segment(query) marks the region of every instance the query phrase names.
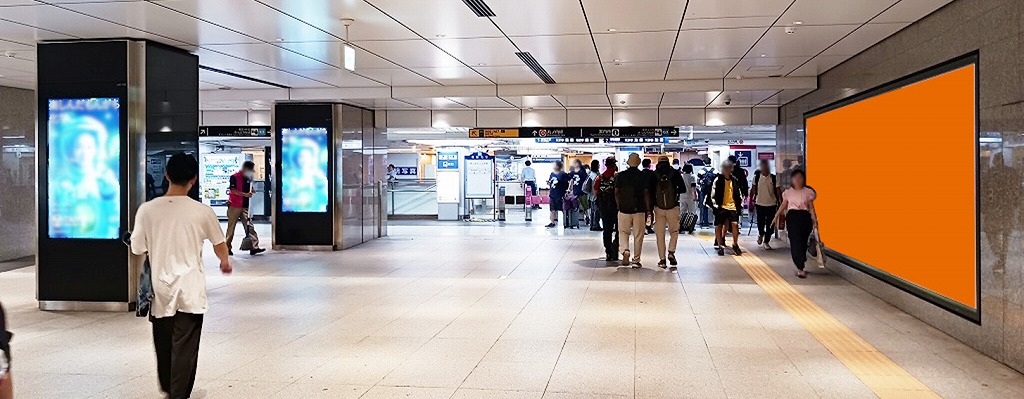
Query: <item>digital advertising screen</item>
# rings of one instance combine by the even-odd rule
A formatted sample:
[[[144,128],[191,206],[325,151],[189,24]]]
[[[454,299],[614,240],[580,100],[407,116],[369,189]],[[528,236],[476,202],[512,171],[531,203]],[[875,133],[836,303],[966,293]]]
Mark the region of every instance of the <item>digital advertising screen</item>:
[[[328,209],[328,161],[329,153],[327,128],[281,128],[281,162],[282,206],[282,212],[326,213]]]
[[[117,239],[120,235],[120,104],[118,98],[86,98],[82,99],[48,99],[48,130],[48,234],[50,238],[63,239]]]
[[[845,263],[964,317],[980,323],[978,190],[977,69],[976,56],[957,59],[805,115],[807,181],[818,193],[815,203],[821,237],[832,255]]]

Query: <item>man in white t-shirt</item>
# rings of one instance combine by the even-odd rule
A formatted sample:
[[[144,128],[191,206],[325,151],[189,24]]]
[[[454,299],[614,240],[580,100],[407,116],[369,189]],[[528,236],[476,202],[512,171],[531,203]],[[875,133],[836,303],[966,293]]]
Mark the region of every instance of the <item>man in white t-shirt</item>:
[[[131,251],[137,255],[147,255],[151,264],[153,295],[150,319],[152,323],[160,386],[170,399],[188,399],[195,383],[202,322],[208,306],[202,255],[204,241],[210,241],[220,262],[220,270],[226,274],[231,273],[227,245],[219,222],[212,208],[189,197],[188,192],[196,184],[198,164],[194,157],[180,153],[171,157],[166,166],[166,176],[170,184],[166,194],[140,206],[137,212],[131,239]]]
[[[761,160],[759,169],[755,176],[750,195],[751,201],[756,207],[757,226],[759,235],[757,242],[766,249],[771,249],[770,242],[772,237],[775,233],[773,223],[774,217],[780,204],[781,192],[779,188],[776,175],[772,174],[768,160]]]

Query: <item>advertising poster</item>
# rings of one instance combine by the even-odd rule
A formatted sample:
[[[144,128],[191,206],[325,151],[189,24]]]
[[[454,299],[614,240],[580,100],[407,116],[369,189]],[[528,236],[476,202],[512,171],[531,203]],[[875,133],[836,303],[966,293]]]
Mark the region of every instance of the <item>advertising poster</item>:
[[[50,238],[93,239],[117,239],[120,234],[120,120],[119,98],[88,98],[84,99],[48,99],[48,234]]]
[[[326,213],[328,205],[328,158],[329,154],[328,143],[328,133],[326,128],[281,128],[282,152],[282,212]]]
[[[888,85],[866,91],[848,100],[805,115],[806,133],[806,167],[817,197],[814,203],[822,242],[827,244],[829,255],[868,274],[975,322],[980,322],[980,248],[992,244],[981,237],[978,209],[988,193],[979,192],[979,178],[997,182],[1020,183],[1001,176],[1015,176],[1016,171],[1000,163],[989,168],[978,169],[977,69],[976,58],[968,57],[945,64]],[[876,159],[896,159],[905,156],[905,149],[898,146],[873,146],[868,144],[892,139],[896,131],[902,141],[914,143],[914,153],[942,155],[941,201],[926,201],[913,208],[916,214],[942,216],[916,218],[913,229],[929,234],[904,236],[897,240],[879,239],[873,221],[906,218],[906,208],[891,206],[890,201],[879,201],[875,193],[905,193],[935,191],[935,182],[924,179],[894,179],[891,174],[877,168],[850,168],[849,156],[870,150]],[[873,184],[870,192],[851,187],[849,181],[869,181]],[[884,124],[886,129],[863,129]]]
[[[245,160],[244,154],[203,154],[200,158],[200,186],[202,190],[201,198],[204,203],[212,207],[227,207],[229,195],[230,177],[240,169],[242,164]]]

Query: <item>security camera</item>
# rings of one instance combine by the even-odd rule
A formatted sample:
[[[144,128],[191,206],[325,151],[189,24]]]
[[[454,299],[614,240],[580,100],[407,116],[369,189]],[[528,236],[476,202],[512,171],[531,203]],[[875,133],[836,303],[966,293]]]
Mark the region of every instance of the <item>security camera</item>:
[[[786,27],[784,30],[786,34],[790,35],[794,34],[796,30],[795,27]]]
[[[731,97],[727,96],[724,101],[725,105],[731,105],[732,101]]]

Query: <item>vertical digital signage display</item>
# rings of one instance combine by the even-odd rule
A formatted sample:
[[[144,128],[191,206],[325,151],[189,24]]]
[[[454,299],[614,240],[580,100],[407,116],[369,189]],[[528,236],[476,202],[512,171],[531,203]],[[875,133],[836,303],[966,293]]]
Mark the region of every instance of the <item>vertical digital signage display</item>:
[[[829,246],[829,254],[860,270],[976,322],[980,321],[978,198],[977,55],[968,55],[810,113],[805,116],[808,182],[819,194],[815,202],[822,240]],[[941,156],[941,173],[930,180],[899,173],[885,167],[857,167],[851,154],[866,154],[873,159],[896,161],[934,155]],[[900,225],[897,240],[880,233],[878,221]],[[941,192],[941,200],[914,200],[916,194]]]
[[[48,224],[48,237],[58,239],[117,239],[120,234],[121,209],[120,192],[120,102],[118,98],[78,98],[74,99],[49,99],[47,112],[48,134]]]
[[[281,128],[281,136],[282,212],[326,213],[328,206],[328,159],[329,155],[328,140],[328,132],[326,128]]]

